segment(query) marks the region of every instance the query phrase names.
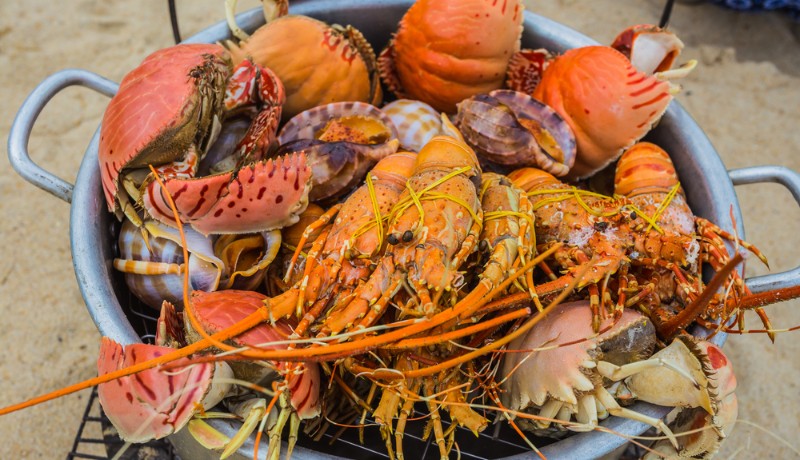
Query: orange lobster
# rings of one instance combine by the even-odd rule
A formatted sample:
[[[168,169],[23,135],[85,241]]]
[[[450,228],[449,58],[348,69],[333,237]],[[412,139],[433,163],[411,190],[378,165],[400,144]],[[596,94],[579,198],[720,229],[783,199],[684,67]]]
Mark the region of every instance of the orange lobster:
[[[576,279],[576,274],[592,260],[592,266],[582,277],[577,286],[578,290],[585,287],[589,292],[595,330],[599,328],[601,317],[601,304],[611,309],[611,298],[606,293],[606,279],[620,271],[624,274],[627,270],[626,254],[632,242],[630,236],[619,230],[624,217],[620,210],[624,203],[598,194],[580,190],[563,183],[547,172],[531,168],[523,168],[508,174],[513,183],[526,191],[531,202],[536,232],[537,248],[541,251],[550,247],[558,241],[565,245],[554,254],[558,266],[568,273],[558,281],[547,265],[542,267],[554,280],[547,286],[541,286],[537,291],[547,291],[551,286],[563,289]],[[622,309],[618,302],[616,310]]]
[[[717,272],[731,260],[725,240],[747,249],[767,265],[767,259],[756,247],[723,230],[706,219],[694,216],[687,203],[671,160],[666,152],[654,144],[642,142],[635,145],[623,154],[618,163],[615,178],[615,193],[622,196],[644,214],[642,219],[632,218],[627,225],[633,238],[632,264],[655,272],[656,296],[666,302],[675,293],[683,293],[687,303],[695,300],[703,287],[700,277],[700,265],[705,261]],[[699,316],[726,321],[735,316],[742,330],[744,317],[738,313],[737,303],[750,293],[739,273],[733,270],[724,285],[724,293],[716,295],[710,304],[691,314],[684,314],[677,320],[674,312],[658,307],[653,318],[660,325],[660,334],[669,336],[687,326]],[[772,328],[763,308],[755,308],[767,330]],[[774,340],[774,334],[770,331],[769,336]],[[675,276],[662,276],[670,272]],[[639,217],[635,212],[631,217]]]

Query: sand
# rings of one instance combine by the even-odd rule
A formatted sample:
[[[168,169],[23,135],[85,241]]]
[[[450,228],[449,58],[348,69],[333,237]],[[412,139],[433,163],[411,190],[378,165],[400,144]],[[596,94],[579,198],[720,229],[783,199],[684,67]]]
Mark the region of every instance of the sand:
[[[0,339],[0,405],[4,406],[93,376],[100,337],[84,308],[71,265],[68,205],[25,182],[6,163],[0,171]],[[800,44],[792,31],[799,27],[779,13],[743,14],[692,1],[677,4],[671,25],[686,43],[684,58],[699,59],[699,67],[685,82],[679,100],[705,130],[728,168],[778,164],[800,172]],[[166,2],[92,1],[51,2],[38,0],[27,2],[0,2],[0,138],[6,139],[15,113],[28,93],[45,77],[67,67],[85,68],[117,81],[151,51],[172,44]],[[764,335],[732,337],[724,348],[733,361],[739,381],[740,424],[722,449],[721,457],[785,458],[797,455],[800,418],[798,414],[800,340],[796,334],[784,334],[772,346]],[[33,159],[69,182],[74,180],[83,152],[102,115],[107,99],[86,89],[71,88],[58,95],[43,112],[33,132],[29,148]],[[0,418],[0,458],[62,458],[70,451],[88,394],[84,392]],[[737,188],[749,239],[769,256],[773,273],[790,268],[800,263],[800,211],[788,192],[778,185],[755,185]],[[528,2],[532,10],[571,26],[606,44],[628,24],[658,21],[662,1],[565,0]],[[178,3],[184,37],[223,18],[221,2],[209,1]],[[800,303],[794,300],[767,308],[776,328],[800,324]],[[748,273],[752,276],[767,273],[755,260],[749,260]],[[748,326],[759,327],[758,321],[748,316]]]

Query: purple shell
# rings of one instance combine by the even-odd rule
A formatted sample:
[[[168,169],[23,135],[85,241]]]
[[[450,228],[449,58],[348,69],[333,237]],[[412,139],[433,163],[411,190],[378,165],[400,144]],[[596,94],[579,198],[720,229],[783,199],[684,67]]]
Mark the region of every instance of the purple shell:
[[[468,144],[473,147],[482,159],[497,164],[515,168],[527,166],[535,166],[557,176],[565,176],[574,163],[576,154],[576,142],[574,134],[564,119],[548,106],[523,93],[509,90],[495,90],[488,94],[478,95],[459,103],[455,123],[463,134]],[[530,120],[541,128],[536,136],[530,129],[522,124]]]

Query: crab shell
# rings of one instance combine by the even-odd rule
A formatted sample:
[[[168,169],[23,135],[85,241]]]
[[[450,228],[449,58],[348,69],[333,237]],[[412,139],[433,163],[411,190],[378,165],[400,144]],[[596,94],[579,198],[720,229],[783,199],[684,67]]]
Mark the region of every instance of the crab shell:
[[[611,326],[611,329],[595,337],[591,325],[592,315],[588,300],[559,305],[526,334],[511,342],[502,365],[503,387],[506,391],[503,395],[503,403],[511,410],[524,410],[532,405],[541,406],[550,398],[577,405],[576,393],[594,391],[595,384],[584,371],[583,364],[601,358],[619,365],[645,358],[651,353],[655,343],[655,331],[651,322],[641,314],[631,309],[625,309],[615,325],[612,319],[605,320],[601,326],[601,330]],[[555,348],[549,347],[573,342],[577,343]],[[541,347],[546,349],[539,351],[528,351]]]
[[[103,189],[109,211],[113,212],[119,209],[117,195],[120,173],[123,169],[141,167],[150,164],[159,165],[180,159],[191,144],[203,145],[210,134],[213,119],[223,110],[224,83],[232,69],[228,54],[222,46],[209,44],[182,44],[154,52],[122,79],[117,93],[110,101],[102,121],[98,151]],[[204,98],[202,94],[209,87],[211,96]]]
[[[478,95],[460,102],[455,122],[469,144],[486,160],[502,165],[512,167],[535,166],[557,176],[566,175],[575,160],[576,142],[571,129],[561,116],[542,103],[521,92],[506,90],[495,90],[486,95]]]
[[[148,273],[133,273],[133,266],[152,267],[149,262],[180,265],[184,263],[180,234],[177,229],[152,221],[146,221],[144,229],[140,229],[126,219],[122,225],[118,239],[120,256],[115,262],[115,268],[125,272],[125,282],[133,294],[144,303],[157,310],[161,308],[162,302],[166,300],[180,307],[183,307],[183,275],[177,272],[167,273],[153,269]],[[214,292],[219,286],[221,277],[224,270],[224,263],[214,253],[211,239],[189,228],[184,228],[189,260],[190,288]],[[148,236],[146,241],[142,232],[147,232]]]
[[[440,112],[455,113],[455,104],[466,98],[502,87],[509,59],[520,47],[524,6],[520,0],[497,1],[493,0],[417,0],[401,20],[398,31],[387,49],[382,52],[379,61],[381,75],[388,87],[400,97],[419,100],[430,105]]]
[[[682,410],[670,425],[675,433],[692,432],[684,435],[678,435],[679,449],[677,450],[667,442],[661,440],[651,448],[657,453],[648,453],[643,459],[652,460],[659,458],[710,458],[717,453],[723,440],[730,435],[738,415],[738,401],[735,392],[737,382],[730,361],[718,346],[706,341],[701,341],[696,344],[705,366],[710,370],[712,383],[715,388],[715,412],[713,416],[700,407]]]
[[[226,290],[209,293],[198,291],[192,293],[191,300],[197,319],[207,333],[212,334],[229,327],[258,310],[268,298],[264,295],[253,291]],[[319,414],[321,409],[320,390],[320,372],[319,365],[313,362],[301,363],[302,372],[295,366],[289,379],[292,405],[301,418],[312,418]],[[284,321],[278,321],[273,325],[263,323],[232,339],[232,345],[237,346],[256,345],[263,349],[286,349],[285,345],[270,344],[273,342],[286,340],[292,332],[290,325]],[[276,370],[248,361],[243,361],[230,364],[237,378],[257,383],[277,377]],[[186,337],[190,344],[203,338],[186,322]],[[273,363],[278,370],[285,369],[287,363]]]
[[[153,189],[144,194],[143,204],[148,214],[163,222],[172,223],[174,219],[167,195],[173,199],[182,221],[189,224],[196,230],[205,235],[212,234],[250,233],[272,230],[294,223],[307,204],[310,190],[311,172],[305,155],[301,152],[251,164],[236,171],[187,180],[166,180],[164,189],[156,182],[151,182],[149,186]]]
[[[672,84],[637,70],[623,54],[608,46],[588,46],[570,50],[553,60],[545,70],[533,96],[558,112],[572,128],[577,140],[577,156],[573,167],[569,174],[570,178],[583,178],[593,174],[620,156],[624,150],[643,137],[660,118],[666,110],[672,98]]]
[[[290,15],[280,17],[259,28],[245,41],[235,44],[229,41],[225,43],[235,64],[249,57],[257,64],[268,67],[278,75],[286,90],[287,100],[283,107],[284,121],[305,110],[327,103],[343,101],[359,101],[379,104],[382,98],[379,82],[377,77],[374,51],[360,32],[349,26],[345,28],[333,26],[307,16]]]
[[[224,363],[191,363],[187,357],[174,362],[169,371],[155,368],[99,385],[98,396],[104,412],[126,442],[139,443],[162,438],[180,430],[202,408],[209,409],[218,403],[228,391],[230,384],[213,383],[214,376],[230,379],[232,375],[229,366]],[[103,337],[97,364],[99,376],[172,352],[172,348],[146,344],[131,344],[124,347],[107,337]]]
[[[442,124],[439,112],[429,105],[419,101],[404,99],[399,99],[383,106],[381,110],[389,117],[397,128],[402,149],[418,152],[429,140],[441,133]]]
[[[280,146],[276,155],[292,152],[304,152],[312,172],[312,188],[308,199],[315,201],[336,198],[348,193],[358,184],[362,182],[367,172],[381,159],[397,151],[399,144],[397,140],[397,130],[391,119],[375,106],[360,102],[339,102],[316,107],[303,112],[290,119],[281,130],[278,140]]]

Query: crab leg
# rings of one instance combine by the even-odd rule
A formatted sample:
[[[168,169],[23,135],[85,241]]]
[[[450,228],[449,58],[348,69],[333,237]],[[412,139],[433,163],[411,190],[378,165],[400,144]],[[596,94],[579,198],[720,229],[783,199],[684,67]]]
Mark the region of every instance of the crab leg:
[[[667,360],[660,358],[653,358],[645,360],[630,363],[620,366],[604,361],[597,361],[596,366],[597,372],[603,376],[613,381],[618,381],[651,368],[662,367],[672,370],[691,382],[696,386],[700,385],[693,376],[684,369]]]
[[[593,431],[597,426],[599,421],[595,396],[591,394],[586,394],[578,399],[578,410],[576,416],[577,421],[582,425],[574,425],[569,427],[570,430],[577,431]]]
[[[610,393],[604,388],[598,386],[595,391],[595,396],[611,415],[617,416],[645,423],[659,429],[664,435],[668,437],[673,446],[678,450],[678,444],[674,434],[662,420],[647,416],[631,410],[621,407]]]
[[[550,420],[556,417],[565,403],[555,399],[549,399],[542,407],[538,415],[540,418],[535,419],[534,422],[539,428],[544,429],[548,428],[551,424]]]

